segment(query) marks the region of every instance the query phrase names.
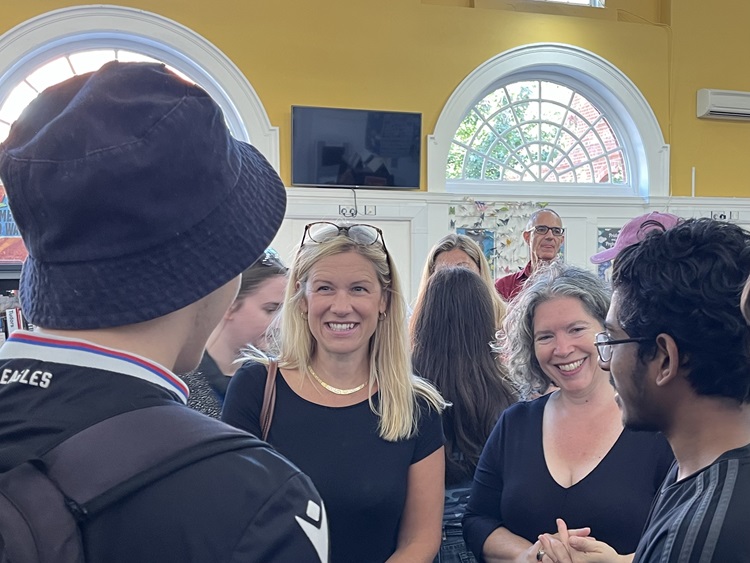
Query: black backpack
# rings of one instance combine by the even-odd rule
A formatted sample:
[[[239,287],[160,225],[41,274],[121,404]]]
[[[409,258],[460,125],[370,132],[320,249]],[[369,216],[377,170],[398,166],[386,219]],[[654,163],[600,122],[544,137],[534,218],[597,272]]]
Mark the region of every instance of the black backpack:
[[[265,444],[251,435],[224,424],[181,405],[176,404],[144,408],[119,414],[80,431],[37,459],[30,460],[0,475],[0,563],[81,563],[85,561],[79,525],[128,495],[186,466],[222,452],[257,447]]]

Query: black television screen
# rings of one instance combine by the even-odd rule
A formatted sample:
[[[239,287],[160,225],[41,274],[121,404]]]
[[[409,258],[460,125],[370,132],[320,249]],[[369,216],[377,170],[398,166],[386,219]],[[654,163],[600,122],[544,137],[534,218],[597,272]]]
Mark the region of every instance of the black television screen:
[[[292,106],[292,184],[299,186],[313,186],[418,189],[420,184],[421,114],[416,113],[298,106]]]

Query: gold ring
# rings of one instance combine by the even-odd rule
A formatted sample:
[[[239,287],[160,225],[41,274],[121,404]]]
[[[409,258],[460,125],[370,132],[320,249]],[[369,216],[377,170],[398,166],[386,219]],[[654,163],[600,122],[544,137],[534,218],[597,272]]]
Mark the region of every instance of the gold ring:
[[[536,560],[541,562],[546,554],[546,552],[542,549],[540,549],[536,555]]]

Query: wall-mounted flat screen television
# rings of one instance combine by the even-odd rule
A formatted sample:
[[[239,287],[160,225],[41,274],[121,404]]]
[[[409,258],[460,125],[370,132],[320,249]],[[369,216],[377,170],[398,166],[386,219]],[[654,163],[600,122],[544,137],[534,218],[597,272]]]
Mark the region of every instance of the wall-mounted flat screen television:
[[[420,185],[421,114],[416,113],[300,106],[292,106],[292,184],[299,186],[367,188],[417,189]]]

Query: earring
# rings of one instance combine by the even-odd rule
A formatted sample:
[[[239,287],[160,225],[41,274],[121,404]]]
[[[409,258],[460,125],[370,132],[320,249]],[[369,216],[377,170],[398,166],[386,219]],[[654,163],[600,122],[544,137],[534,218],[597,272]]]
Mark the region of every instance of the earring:
[[[306,312],[305,311],[301,311],[300,313],[302,318],[305,320],[307,320],[308,316]]]
[[[378,317],[380,321],[382,321],[387,317],[386,312],[380,312]]]

